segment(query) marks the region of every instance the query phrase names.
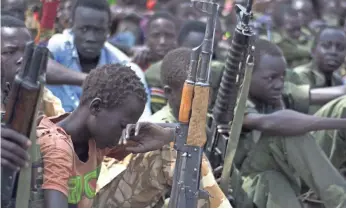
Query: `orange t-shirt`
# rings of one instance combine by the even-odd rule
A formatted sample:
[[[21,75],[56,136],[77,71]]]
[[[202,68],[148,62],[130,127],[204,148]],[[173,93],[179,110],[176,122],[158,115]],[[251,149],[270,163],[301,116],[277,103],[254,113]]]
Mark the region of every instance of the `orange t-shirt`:
[[[123,158],[125,154],[120,147],[112,149],[98,149],[94,140],[89,140],[89,149],[87,162],[80,161],[74,150],[73,144],[70,136],[60,127],[55,124],[68,116],[68,113],[55,117],[45,117],[41,120],[37,129],[38,143],[40,147],[44,165],[44,180],[42,188],[60,191],[68,197],[68,204],[76,204],[80,207],[91,207],[96,189],[96,183],[100,172],[102,159],[105,155],[119,159]]]

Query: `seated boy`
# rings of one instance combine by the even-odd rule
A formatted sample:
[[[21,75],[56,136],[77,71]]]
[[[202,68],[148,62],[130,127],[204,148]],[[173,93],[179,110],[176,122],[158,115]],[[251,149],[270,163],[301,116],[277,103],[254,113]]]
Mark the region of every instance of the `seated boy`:
[[[247,198],[244,202],[238,201],[236,196],[237,207],[281,207],[302,207],[298,198],[301,188],[301,179],[313,190],[320,196],[326,207],[346,206],[344,197],[346,190],[346,183],[319,147],[313,138],[307,133],[311,131],[327,129],[339,129],[345,127],[346,119],[336,119],[311,116],[303,114],[290,110],[284,110],[282,99],[282,94],[286,65],[285,59],[282,52],[276,45],[264,40],[257,40],[255,47],[255,64],[250,89],[248,102],[243,124],[243,130],[235,159],[235,163],[242,175],[242,188],[245,192]]]
[[[46,117],[41,120],[37,130],[38,138],[44,165],[44,179],[43,186],[45,201],[45,207],[91,207],[95,194],[96,184],[99,174],[102,160],[105,155],[120,160],[131,152],[140,153],[158,149],[174,138],[174,129],[160,127],[149,123],[134,137],[124,130],[128,124],[136,123],[144,110],[147,98],[144,86],[134,72],[128,67],[120,65],[105,65],[90,72],[83,85],[83,91],[80,104],[74,112],[50,118]],[[132,140],[127,142],[127,138]]]

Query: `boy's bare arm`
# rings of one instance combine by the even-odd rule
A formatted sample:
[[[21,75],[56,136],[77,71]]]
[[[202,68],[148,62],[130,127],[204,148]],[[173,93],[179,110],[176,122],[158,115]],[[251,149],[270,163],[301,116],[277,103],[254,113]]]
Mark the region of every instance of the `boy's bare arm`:
[[[47,74],[46,78],[48,84],[59,85],[65,84],[68,85],[76,85],[81,86],[87,75],[87,74],[75,71],[69,69],[52,59],[48,59],[47,70]]]
[[[345,129],[346,125],[346,119],[341,119],[327,118],[312,116],[300,113],[295,111],[289,110],[281,110],[271,114],[264,114],[250,113],[245,116],[243,124],[244,128],[251,130],[255,129],[264,132],[268,134],[282,136],[295,136],[304,134],[311,131],[323,130],[334,129]]]
[[[314,105],[323,105],[328,102],[336,98],[346,94],[346,85],[342,85],[342,86],[329,87],[325,88],[321,88],[311,89],[310,92],[310,103]]]

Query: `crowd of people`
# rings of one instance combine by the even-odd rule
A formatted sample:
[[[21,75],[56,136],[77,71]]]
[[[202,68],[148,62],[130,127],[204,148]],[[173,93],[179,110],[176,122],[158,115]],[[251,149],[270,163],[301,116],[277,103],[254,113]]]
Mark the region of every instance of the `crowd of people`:
[[[189,0],[54,0],[50,1],[1,0],[1,111],[5,110],[12,83],[22,66],[25,47],[28,42],[35,40],[36,44],[46,46],[50,52],[47,66],[46,81],[40,105],[40,116],[37,124],[37,140],[42,154],[44,177],[43,186],[45,207],[166,207],[172,186],[177,153],[173,145],[177,134],[174,128],[162,124],[178,123],[178,119],[183,87],[187,77],[192,49],[203,43],[207,22],[207,16],[192,6]],[[230,186],[230,193],[223,194],[212,172],[204,172],[212,163],[203,155],[200,187],[209,193],[209,197],[199,197],[198,207],[346,207],[346,0],[254,0],[253,17],[250,24],[255,34],[254,47],[254,66],[239,144],[236,153]],[[218,18],[216,23],[212,61],[210,65],[210,89],[208,112],[212,114],[234,30],[239,20],[235,8],[236,4],[246,5],[247,1],[239,0],[213,0],[220,5]],[[31,145],[29,138],[3,125],[1,129],[1,168],[18,170],[29,165],[30,157],[27,150]],[[53,28],[49,30],[42,30],[43,4],[54,2],[58,5]]]

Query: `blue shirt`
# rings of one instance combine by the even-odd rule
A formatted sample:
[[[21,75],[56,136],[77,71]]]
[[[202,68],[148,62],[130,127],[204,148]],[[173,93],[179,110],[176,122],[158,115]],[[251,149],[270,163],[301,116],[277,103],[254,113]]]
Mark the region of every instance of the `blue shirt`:
[[[74,71],[82,72],[76,47],[75,48],[74,41],[74,37],[72,31],[69,29],[60,34],[56,34],[52,36],[48,43],[48,48],[54,57],[57,62]],[[110,44],[111,43],[106,42],[104,46],[101,50],[100,58],[97,66],[101,66],[107,64],[113,64],[118,63],[125,64],[132,67],[130,68],[135,71],[137,75],[141,80],[145,87],[148,96],[148,100],[143,116],[147,117],[147,116],[151,115],[150,108],[150,95],[143,71],[141,70],[139,66],[131,62],[129,57],[122,52],[118,49]],[[53,94],[61,100],[63,107],[66,112],[72,112],[79,104],[79,100],[82,93],[82,89],[80,86],[64,85],[46,85],[51,90]]]

